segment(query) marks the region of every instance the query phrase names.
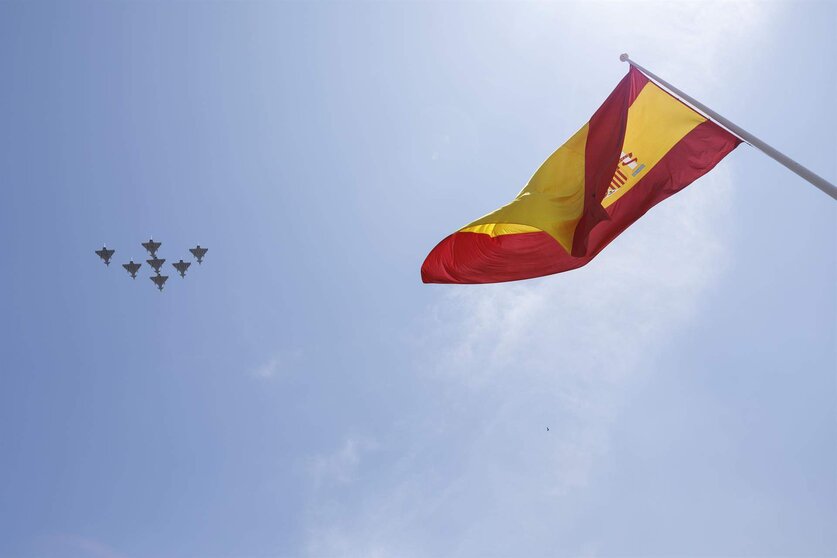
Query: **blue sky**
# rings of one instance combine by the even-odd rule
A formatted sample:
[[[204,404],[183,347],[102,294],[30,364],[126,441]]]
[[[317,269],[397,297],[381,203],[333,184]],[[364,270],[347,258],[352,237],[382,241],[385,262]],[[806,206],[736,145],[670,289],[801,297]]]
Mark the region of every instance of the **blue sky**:
[[[6,240],[4,273],[0,274],[0,555],[58,557],[315,556],[837,556],[837,246],[835,202],[755,150],[741,145],[711,173],[653,210],[581,270],[522,283],[465,287],[421,285],[418,271],[425,254],[445,235],[512,198],[543,159],[586,122],[628,68],[617,59],[623,52],[831,181],[837,180],[837,65],[837,5],[826,2],[463,4],[421,3],[88,3],[76,4],[0,3],[0,185],[0,232]],[[132,282],[118,264],[145,258],[139,243],[151,236],[163,242],[161,256],[175,261],[197,242],[210,248],[205,262],[157,293],[144,270]],[[92,252],[104,243],[118,251],[109,269]]]

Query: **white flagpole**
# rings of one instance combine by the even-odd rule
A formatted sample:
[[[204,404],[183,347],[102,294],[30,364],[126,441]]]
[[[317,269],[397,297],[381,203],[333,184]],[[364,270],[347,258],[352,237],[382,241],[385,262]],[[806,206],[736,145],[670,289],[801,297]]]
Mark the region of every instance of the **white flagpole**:
[[[831,183],[759,139],[710,109],[701,103],[655,75],[630,59],[628,54],[621,54],[620,60],[629,63],[655,82],[663,87],[709,119],[714,121],[750,145],[761,151],[824,192],[833,198],[837,200],[837,186]]]

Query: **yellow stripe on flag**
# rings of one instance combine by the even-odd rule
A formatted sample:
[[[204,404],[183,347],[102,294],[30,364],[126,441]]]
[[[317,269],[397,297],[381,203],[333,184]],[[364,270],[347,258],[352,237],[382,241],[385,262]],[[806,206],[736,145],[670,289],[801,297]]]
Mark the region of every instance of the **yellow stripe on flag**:
[[[487,234],[492,237],[511,234],[516,234],[536,232],[543,232],[539,229],[531,226],[519,224],[493,223],[465,227],[458,232],[467,232]]]
[[[674,146],[698,125],[705,121],[704,117],[676,99],[654,84],[649,81],[628,109],[625,137],[622,151],[625,155],[620,163],[609,194],[602,200],[602,206],[607,207],[616,202],[638,183],[665,155]]]
[[[560,243],[567,252],[571,252],[574,232],[583,210],[585,177],[584,156],[589,125],[585,124],[575,135],[549,157],[534,174],[527,185],[511,203],[467,225],[461,232],[485,232],[476,228],[488,226],[486,234],[498,235],[542,231],[547,233]]]

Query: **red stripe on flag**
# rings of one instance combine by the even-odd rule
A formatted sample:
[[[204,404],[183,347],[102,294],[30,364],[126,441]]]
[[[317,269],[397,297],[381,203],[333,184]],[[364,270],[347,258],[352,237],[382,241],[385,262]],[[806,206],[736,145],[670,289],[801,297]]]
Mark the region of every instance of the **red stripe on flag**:
[[[655,205],[681,190],[709,171],[738,145],[742,141],[711,121],[705,121],[693,129],[679,142],[630,189],[623,197],[607,208],[610,219],[599,223],[590,233],[588,243],[589,254],[588,261],[600,252],[614,239]]]
[[[457,232],[444,239],[431,251],[421,268],[422,282],[427,283],[494,283],[538,277],[578,267],[586,263],[568,255],[554,239],[545,232],[537,232],[502,235],[493,237],[483,233]]]
[[[587,238],[591,230],[600,222],[609,219],[608,214],[600,203],[605,197],[621,156],[627,119],[628,109],[649,80],[640,72],[631,66],[628,73],[592,117],[589,123],[589,129],[585,153],[585,197],[583,214],[575,230],[572,253],[575,256],[584,256],[587,252]]]

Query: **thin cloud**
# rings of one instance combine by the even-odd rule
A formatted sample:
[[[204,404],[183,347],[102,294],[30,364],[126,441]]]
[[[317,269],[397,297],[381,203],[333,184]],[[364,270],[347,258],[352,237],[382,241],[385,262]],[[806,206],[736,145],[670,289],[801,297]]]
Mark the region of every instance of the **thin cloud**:
[[[279,358],[273,358],[268,361],[257,368],[253,371],[253,375],[258,378],[265,379],[270,379],[275,377],[281,370],[281,364]]]
[[[265,380],[275,379],[286,375],[292,370],[300,365],[303,355],[302,351],[298,349],[290,349],[280,351],[262,364],[251,371],[251,376]]]
[[[332,484],[344,485],[353,482],[362,459],[368,453],[377,449],[378,445],[373,439],[362,437],[347,437],[336,451],[330,454],[317,456],[311,460],[308,466],[308,472],[313,479],[316,487]]]
[[[49,553],[56,552],[62,555],[74,556],[80,558],[126,558],[126,556],[109,545],[98,539],[91,537],[74,534],[55,534],[42,541],[47,545],[44,550]]]

